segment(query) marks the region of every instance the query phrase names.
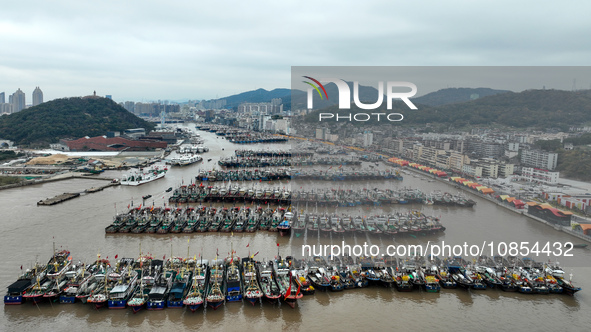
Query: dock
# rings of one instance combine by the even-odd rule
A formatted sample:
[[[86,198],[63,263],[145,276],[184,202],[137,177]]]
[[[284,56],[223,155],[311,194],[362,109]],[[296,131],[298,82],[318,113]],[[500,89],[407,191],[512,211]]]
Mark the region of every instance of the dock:
[[[98,192],[103,190],[109,187],[120,185],[120,182],[110,182],[110,183],[97,187],[92,187],[81,192],[73,193],[64,193],[56,196],[52,198],[48,198],[44,200],[40,200],[36,205],[44,205],[42,206],[54,205],[78,197],[82,194],[89,194]]]
[[[37,205],[54,205],[74,198],[80,196],[80,193],[64,193],[51,198],[50,198],[37,202]]]

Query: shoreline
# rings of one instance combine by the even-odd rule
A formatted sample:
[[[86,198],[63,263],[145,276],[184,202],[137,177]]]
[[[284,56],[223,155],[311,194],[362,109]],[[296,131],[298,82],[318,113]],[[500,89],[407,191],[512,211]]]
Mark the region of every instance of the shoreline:
[[[584,241],[591,243],[591,237],[574,231],[563,226],[553,224],[540,218],[527,213],[527,209],[519,210],[506,205],[501,203],[497,201],[491,197],[483,194],[479,194],[456,185],[447,180],[434,176],[433,179],[446,184],[455,188],[474,195],[477,197],[484,199],[500,207],[502,207],[517,214],[523,215],[546,225],[575,237]],[[399,168],[411,171],[417,174],[425,177],[430,179],[432,178],[428,176],[423,172],[419,171],[410,167],[406,167],[404,168],[400,167]],[[393,164],[384,161],[385,164],[396,168],[397,166],[393,166]]]

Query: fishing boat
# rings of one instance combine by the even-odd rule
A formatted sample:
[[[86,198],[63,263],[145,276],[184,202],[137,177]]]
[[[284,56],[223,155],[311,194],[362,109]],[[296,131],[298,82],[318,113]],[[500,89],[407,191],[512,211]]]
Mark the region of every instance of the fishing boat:
[[[24,273],[20,275],[16,281],[7,287],[7,292],[4,298],[4,303],[7,305],[13,305],[22,304],[24,301],[23,294],[36,283],[38,277],[42,280],[45,276],[45,267],[37,264],[33,267],[24,271]]]
[[[291,272],[293,282],[300,288],[300,292],[304,295],[312,295],[315,293],[315,289],[310,282],[307,277],[306,266],[304,261],[293,258],[291,258],[291,269],[290,274]]]
[[[127,302],[127,305],[131,308],[133,313],[136,313],[146,306],[149,299],[149,295],[162,269],[162,260],[153,260],[152,257],[145,256],[139,258],[139,268],[141,272],[141,277],[139,286],[131,297]]]
[[[57,279],[61,279],[70,266],[72,258],[70,256],[70,252],[66,250],[61,250],[56,252],[54,248],[54,255],[47,264],[46,272],[47,270],[46,276],[50,279],[56,280]]]
[[[148,310],[161,310],[165,308],[168,296],[172,285],[172,281],[176,275],[175,271],[169,270],[162,266],[162,272],[158,274],[150,291],[148,294],[148,300],[146,306]]]
[[[308,218],[307,226],[307,230],[308,237],[309,237],[313,238],[318,237],[319,231],[319,219],[317,215],[315,214],[310,214]]]
[[[209,284],[207,289],[206,302],[208,306],[215,310],[225,303],[224,274],[225,270],[223,260],[217,259],[211,262]]]
[[[264,296],[263,292],[260,287],[258,281],[255,263],[251,257],[247,257],[242,259],[242,265],[244,285],[245,289],[244,296],[253,306]]]
[[[240,271],[239,266],[240,259],[232,254],[231,258],[226,260],[226,302],[235,302],[242,301],[243,295],[243,287],[241,275]]]
[[[323,257],[319,256],[314,256],[308,263],[308,272],[307,277],[310,281],[314,288],[320,291],[326,291],[331,289],[331,282],[330,278],[326,274],[326,268],[327,264]]]
[[[135,291],[138,277],[138,272],[133,269],[134,258],[122,258],[119,263],[120,263],[121,272],[118,278],[119,280],[109,292],[108,295],[108,305],[109,309],[125,309],[128,301],[131,296]]]
[[[209,269],[209,261],[200,259],[196,264],[193,271],[192,278],[192,283],[189,291],[183,300],[183,304],[187,306],[191,312],[194,312],[202,306],[204,302],[205,298],[206,290],[208,285]]]
[[[284,302],[290,306],[291,308],[295,308],[298,299],[302,298],[303,294],[300,292],[300,288],[298,284],[294,284],[292,280],[292,276],[289,269],[290,268],[288,262],[279,258],[275,262],[274,267],[274,271],[277,283],[280,289],[280,294],[282,295]]]
[[[306,223],[308,219],[308,215],[303,216],[299,215],[295,220],[292,227],[293,232],[296,238],[304,235],[306,228]]]
[[[283,236],[289,235],[291,231],[291,227],[290,220],[286,219],[285,219],[277,226],[277,230],[278,230],[280,235]]]
[[[66,286],[62,294],[60,294],[59,299],[60,303],[69,303],[71,304],[76,302],[78,292],[81,286],[86,283],[89,278],[91,278],[92,274],[91,272],[87,270],[85,264],[80,264],[77,266],[73,265],[71,269],[65,273],[65,277],[67,281]]]
[[[169,294],[167,301],[167,308],[183,308],[183,302],[189,291],[191,287],[193,271],[187,266],[182,266],[173,279],[173,282]]]
[[[137,170],[123,176],[120,181],[120,185],[125,185],[136,186],[157,180],[162,178],[165,176],[168,169],[167,168],[151,167],[150,168],[142,169]]]
[[[119,262],[114,269],[105,269],[104,274],[98,274],[94,277],[97,278],[103,277],[104,278],[96,283],[96,286],[91,290],[89,295],[86,295],[87,303],[92,303],[95,307],[95,309],[99,309],[107,304],[108,297],[110,289],[112,289],[120,276],[118,272],[119,268]]]
[[[67,282],[65,276],[62,276],[61,279],[55,279],[51,280],[51,283],[43,295],[43,299],[44,298],[49,300],[49,302],[53,302],[57,301],[60,295],[64,292]]]
[[[277,303],[281,295],[279,287],[274,277],[273,266],[272,262],[259,262],[257,265],[258,270],[259,282],[262,291],[267,301],[273,304]]]

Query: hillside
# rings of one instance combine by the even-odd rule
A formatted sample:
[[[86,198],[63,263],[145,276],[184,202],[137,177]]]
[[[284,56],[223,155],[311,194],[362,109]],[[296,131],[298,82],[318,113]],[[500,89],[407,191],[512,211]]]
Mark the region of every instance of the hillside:
[[[400,103],[395,103],[392,112],[399,112],[405,115],[402,125],[423,125],[428,123],[453,124],[456,128],[472,126],[499,125],[520,128],[530,127],[542,129],[547,128],[559,128],[565,130],[570,126],[591,123],[591,90],[578,91],[544,90],[528,90],[520,93],[509,92],[480,98],[472,101],[433,107],[417,104],[419,110],[411,111]],[[307,118],[308,123],[318,121],[317,112],[313,112]],[[334,112],[338,109],[334,106],[321,111],[326,112]],[[386,112],[385,105],[380,111]],[[359,112],[359,109],[352,109],[353,112]],[[370,124],[370,120],[364,124]]]
[[[431,106],[438,106],[465,102],[488,96],[510,92],[507,90],[496,90],[488,88],[446,88],[412,99],[414,103]]]
[[[291,93],[291,89],[285,89],[279,88],[269,91],[261,88],[256,90],[244,92],[242,93],[221,98],[226,100],[226,108],[233,108],[238,106],[242,103],[254,103],[269,102],[275,98],[284,98],[289,97]]]
[[[148,130],[154,129],[154,125],[139,118],[109,99],[103,98],[82,98],[76,97],[59,99],[40,104],[9,115],[0,117],[0,138],[11,140],[20,145],[42,146],[56,142],[62,138],[78,138],[86,136],[96,136],[103,135],[108,131],[122,131],[126,129],[142,127]]]

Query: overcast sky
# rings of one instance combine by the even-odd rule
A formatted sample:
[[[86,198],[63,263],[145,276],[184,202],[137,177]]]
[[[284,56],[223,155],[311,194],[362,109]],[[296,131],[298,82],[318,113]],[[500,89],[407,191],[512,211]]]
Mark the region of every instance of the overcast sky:
[[[95,89],[99,95],[111,94],[115,101],[144,101],[162,99],[212,99],[259,88],[290,88],[291,66],[416,66],[547,65],[572,66],[591,65],[589,2],[491,1],[485,4],[479,1],[315,1],[305,3],[301,1],[110,1],[34,1],[4,1],[0,8],[0,90],[10,94],[20,88],[26,93],[28,105],[35,87],[40,86],[46,100],[64,97],[89,95]],[[591,87],[591,77],[575,77],[579,87]],[[570,88],[574,82],[570,78],[566,84]]]

